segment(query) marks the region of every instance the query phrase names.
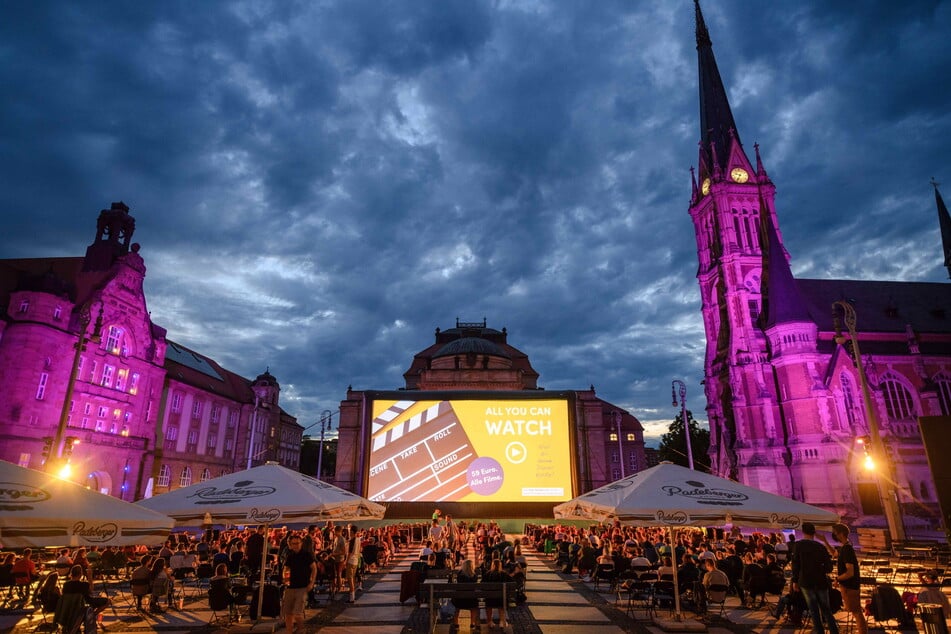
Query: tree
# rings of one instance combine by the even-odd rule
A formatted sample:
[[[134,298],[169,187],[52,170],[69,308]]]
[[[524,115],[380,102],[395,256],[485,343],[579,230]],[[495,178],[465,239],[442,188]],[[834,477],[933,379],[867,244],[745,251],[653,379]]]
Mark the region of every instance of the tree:
[[[668,432],[662,436],[659,448],[659,458],[663,461],[669,461],[682,466],[688,466],[684,429],[682,415],[678,414],[668,428]],[[696,471],[709,472],[709,462],[708,451],[710,443],[710,433],[708,429],[701,428],[688,409],[687,414],[689,423],[692,452]]]

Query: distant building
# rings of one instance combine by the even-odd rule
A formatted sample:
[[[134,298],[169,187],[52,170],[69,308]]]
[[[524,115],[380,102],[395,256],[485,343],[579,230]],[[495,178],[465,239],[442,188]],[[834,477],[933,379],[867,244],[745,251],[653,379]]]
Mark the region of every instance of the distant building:
[[[645,454],[646,466],[647,468],[651,467],[656,466],[660,463],[660,454],[658,448],[649,447],[645,447]]]
[[[744,150],[714,57],[710,37],[698,4],[696,8],[696,34],[699,65],[701,141],[689,212],[695,227],[699,260],[698,277],[707,342],[704,381],[711,434],[710,456],[713,472],[759,488],[833,510],[851,520],[882,514],[876,473],[863,469],[864,445],[856,442],[870,434],[857,367],[848,341],[837,340],[832,304],[841,300],[853,306],[873,405],[896,477],[898,501],[904,513],[936,526],[939,516],[936,487],[923,450],[918,417],[951,414],[951,288],[948,284],[863,280],[795,279],[791,271],[774,202],[775,189],[756,145],[752,162]],[[934,252],[951,269],[951,221],[937,188],[935,193],[946,253]]]
[[[247,467],[249,454],[254,465],[271,459],[296,469],[302,429],[278,406],[279,383],[267,371],[252,382],[226,370],[208,358],[166,339],[166,330],[151,321],[142,287],[146,269],[137,244],[130,244],[136,222],[121,201],[99,214],[96,237],[83,257],[0,259],[0,386],[0,459],[42,470],[48,452],[69,459],[72,479],[104,493],[131,500],[143,497],[150,483],[156,493]],[[71,377],[73,389],[66,411],[66,424],[60,446],[53,446]],[[85,345],[79,357],[75,354],[81,331],[85,333]]]
[[[408,370],[404,374],[405,386],[399,389],[409,401],[418,392],[443,392],[459,394],[462,399],[475,393],[481,398],[493,396],[503,399],[528,392],[545,393],[538,385],[538,375],[526,354],[508,343],[508,332],[487,327],[486,322],[465,323],[457,321],[455,327],[444,331],[436,329],[434,343],[415,355]],[[585,492],[646,468],[642,423],[629,412],[596,396],[593,385],[590,389],[569,391],[574,409],[568,415],[574,426],[575,445],[569,448],[576,463],[578,492]],[[369,420],[366,408],[372,393],[350,389],[340,406],[340,422],[336,461],[335,485],[363,494],[369,427]],[[570,465],[558,465],[559,469],[568,470]]]

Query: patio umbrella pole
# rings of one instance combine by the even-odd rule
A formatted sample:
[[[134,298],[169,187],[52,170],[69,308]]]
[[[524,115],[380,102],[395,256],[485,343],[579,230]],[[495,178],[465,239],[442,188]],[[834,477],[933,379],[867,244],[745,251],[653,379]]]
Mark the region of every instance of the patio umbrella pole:
[[[261,623],[263,614],[264,587],[266,579],[265,567],[269,550],[269,543],[270,524],[264,524],[265,530],[265,542],[262,554],[259,579],[258,600],[258,609],[255,621],[251,628],[252,629]]]
[[[672,566],[674,590],[675,620],[682,621],[683,619],[681,611],[679,593],[678,568],[679,563],[676,559],[677,553],[674,529],[673,526],[668,526],[669,535],[671,543]]]

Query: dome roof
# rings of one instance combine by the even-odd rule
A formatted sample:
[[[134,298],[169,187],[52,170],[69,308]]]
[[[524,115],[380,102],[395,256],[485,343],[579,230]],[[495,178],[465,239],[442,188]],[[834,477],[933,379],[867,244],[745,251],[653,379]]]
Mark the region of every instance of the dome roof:
[[[255,384],[262,383],[273,386],[279,386],[277,379],[269,373],[269,369],[266,369],[265,373],[257,376],[254,382]]]
[[[506,351],[496,344],[486,339],[478,337],[463,337],[448,343],[438,350],[433,356],[433,358],[473,353],[478,354],[484,354],[507,358],[511,357]]]

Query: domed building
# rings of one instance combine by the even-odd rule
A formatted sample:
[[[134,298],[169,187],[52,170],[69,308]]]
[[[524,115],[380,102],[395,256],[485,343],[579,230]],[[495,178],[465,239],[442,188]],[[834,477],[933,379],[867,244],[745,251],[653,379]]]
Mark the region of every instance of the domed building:
[[[489,328],[486,322],[457,322],[453,328],[435,331],[435,342],[415,355],[404,375],[405,386],[392,391],[350,389],[341,405],[335,484],[388,504],[387,517],[428,517],[436,503],[442,512],[469,517],[507,517],[550,516],[552,505],[646,468],[642,425],[631,413],[598,397],[593,386],[582,390],[548,391],[538,385],[539,375],[524,352],[508,343],[508,330]]]

